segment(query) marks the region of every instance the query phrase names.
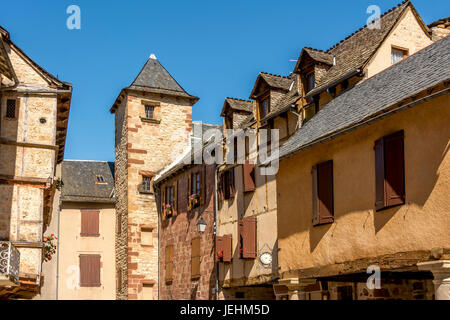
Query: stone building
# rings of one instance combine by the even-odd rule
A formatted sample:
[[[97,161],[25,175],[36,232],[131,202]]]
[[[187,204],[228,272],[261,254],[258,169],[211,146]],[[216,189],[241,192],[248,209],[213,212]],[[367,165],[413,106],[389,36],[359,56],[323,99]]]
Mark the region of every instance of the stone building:
[[[326,104],[280,148],[280,167],[277,177],[279,267],[280,277],[276,289],[288,295],[290,299],[351,299],[355,300],[376,299],[449,299],[449,276],[450,240],[448,231],[450,227],[448,191],[450,175],[448,150],[450,135],[448,123],[450,99],[449,91],[450,69],[448,65],[450,38],[447,37],[427,47],[374,76],[339,94]],[[368,287],[367,282],[378,269],[380,282]]]
[[[358,87],[392,65],[414,54],[433,43],[432,34],[437,32],[426,26],[410,1],[406,1],[382,15],[378,21],[380,28],[362,28],[327,51],[308,48],[302,50],[293,73],[286,77],[265,73],[259,74],[250,96],[251,101],[232,100],[234,104],[240,103],[239,108],[233,107],[227,97],[222,112],[224,119],[224,129],[242,129],[256,132],[256,147],[250,141],[245,141],[245,155],[241,155],[244,161],[238,161],[233,165],[224,165],[219,168],[218,236],[228,238],[227,246],[231,247],[232,259],[220,263],[218,276],[221,289],[221,299],[267,299],[271,298],[294,297],[292,288],[300,288],[299,277],[287,278],[286,268],[290,270],[288,262],[280,260],[286,255],[287,248],[280,247],[282,242],[294,251],[289,253],[294,257],[301,242],[295,242],[285,233],[284,228],[296,229],[297,225],[289,218],[299,207],[299,196],[292,196],[292,191],[297,190],[294,171],[284,170],[282,174],[263,176],[259,173],[266,163],[260,159],[256,160],[255,152],[267,147],[269,154],[274,146],[270,140],[265,142],[261,129],[266,129],[268,133],[277,130],[279,134],[279,145],[281,151],[323,109],[334,99],[354,87]],[[317,287],[317,282],[305,282],[301,284],[312,290]],[[233,117],[236,111],[248,110],[246,119],[240,115]],[[445,28],[445,20],[432,26]],[[227,147],[228,154],[236,147]],[[270,292],[268,288],[274,285],[274,291]],[[304,161],[298,159],[295,163],[300,164]],[[326,251],[320,254],[326,257]],[[286,210],[288,204],[293,206]]]
[[[116,224],[114,186],[114,163],[99,161],[83,161],[63,160],[61,167],[61,176],[63,184],[59,206],[59,212],[57,233],[58,239],[57,278],[58,284],[57,300],[114,300],[116,296],[115,247],[115,228]]]
[[[158,211],[152,181],[156,173],[175,160],[178,155],[186,149],[192,129],[192,107],[198,99],[185,91],[158,61],[152,54],[131,85],[121,91],[110,111],[115,115],[115,126],[116,130],[115,141],[115,182],[117,202],[116,207],[117,218],[116,239],[117,299],[140,299],[152,292],[152,298],[158,299]]]
[[[159,234],[160,262],[160,300],[215,300],[216,272],[216,260],[214,235],[215,229],[215,164],[195,164],[194,148],[188,147],[184,154],[176,161],[172,163],[157,174],[154,185],[159,198],[160,225]],[[195,123],[193,132],[197,133],[196,127],[201,126],[198,131],[201,135],[209,129],[218,129],[219,126]],[[192,143],[200,143],[199,152],[203,152],[203,141],[202,136],[197,137],[193,135]]]
[[[57,184],[55,177],[56,167],[63,159],[72,88],[71,84],[61,81],[46,71],[25,54],[18,46],[13,43],[8,32],[0,26],[0,248],[1,252],[0,275],[0,298],[32,298],[38,294],[46,275],[42,273],[45,245],[43,235],[52,218],[53,200]]]

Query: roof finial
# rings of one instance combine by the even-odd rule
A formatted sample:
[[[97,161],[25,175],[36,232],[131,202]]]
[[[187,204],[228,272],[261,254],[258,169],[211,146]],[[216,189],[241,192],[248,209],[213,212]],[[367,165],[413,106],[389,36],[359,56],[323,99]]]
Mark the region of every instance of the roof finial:
[[[158,60],[157,59],[156,55],[152,53],[149,58],[154,60]]]

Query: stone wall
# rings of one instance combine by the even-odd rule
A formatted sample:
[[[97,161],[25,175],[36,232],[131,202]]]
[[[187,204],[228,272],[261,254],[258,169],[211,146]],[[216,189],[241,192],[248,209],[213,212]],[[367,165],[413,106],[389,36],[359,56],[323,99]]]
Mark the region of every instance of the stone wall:
[[[127,92],[126,99],[116,112],[116,163],[118,170],[116,174],[116,193],[118,197],[117,214],[121,218],[122,234],[117,236],[116,249],[118,270],[122,270],[122,286],[118,287],[117,299],[142,299],[144,284],[152,284],[155,289],[158,285],[158,213],[154,194],[143,193],[139,191],[143,176],[151,176],[173,161],[186,147],[192,127],[192,103],[189,99],[133,91]],[[152,104],[158,107],[157,121],[148,121],[145,117],[145,104]],[[143,245],[141,241],[141,234],[143,229],[152,231],[154,235],[153,246]],[[157,290],[153,290],[155,299],[158,299]]]
[[[199,165],[172,178],[161,186],[161,188],[178,180],[178,215],[161,221],[160,237],[161,259],[160,258],[161,290],[161,294],[160,298],[163,300],[210,300],[215,298],[213,291],[215,284],[215,262],[214,245],[215,241],[214,232],[214,195],[215,165],[210,165],[206,167],[206,200],[204,205],[191,211],[187,211],[188,205],[188,176],[195,170],[203,170],[203,165]],[[200,268],[201,278],[191,278],[191,240],[200,236],[201,237],[200,244],[200,253],[201,257]],[[169,284],[165,280],[165,248],[169,245],[174,245],[173,274],[173,280]],[[201,235],[197,230],[197,224],[200,214],[207,224],[206,231]]]

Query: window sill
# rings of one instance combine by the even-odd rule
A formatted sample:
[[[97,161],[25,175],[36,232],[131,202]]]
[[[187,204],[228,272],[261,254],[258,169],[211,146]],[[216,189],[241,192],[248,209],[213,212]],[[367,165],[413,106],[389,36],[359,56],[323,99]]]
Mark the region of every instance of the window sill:
[[[334,220],[336,219],[332,218],[328,220],[324,220],[316,223],[313,223],[313,227],[316,227],[326,225],[332,224],[336,221]]]
[[[399,204],[388,206],[374,210],[377,212],[380,212],[388,210],[394,208],[399,207],[405,205],[405,203],[400,203],[402,204]]]
[[[142,244],[141,243],[141,247],[146,248],[154,248],[154,245]]]
[[[91,238],[100,237],[100,234],[80,234],[81,237]]]
[[[160,124],[161,121],[156,119],[143,117],[140,117],[141,121],[143,122],[156,124]]]
[[[102,286],[101,284],[80,284],[80,287],[87,288],[98,288]]]
[[[154,193],[154,192],[150,190],[146,190],[142,189],[141,185],[138,189],[138,192],[141,194],[153,195]]]
[[[191,275],[191,280],[199,280],[201,277],[201,275],[193,275],[192,277]]]

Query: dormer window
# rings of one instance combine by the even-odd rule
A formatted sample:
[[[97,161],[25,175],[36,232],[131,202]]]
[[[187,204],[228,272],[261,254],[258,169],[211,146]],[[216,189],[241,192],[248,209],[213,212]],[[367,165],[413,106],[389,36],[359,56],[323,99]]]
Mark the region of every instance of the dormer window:
[[[260,119],[262,119],[268,115],[270,111],[270,96],[268,96],[261,100],[260,105]]]
[[[315,73],[313,71],[306,76],[306,91],[305,89],[306,93],[307,93],[314,89],[316,85],[315,77]]]
[[[103,175],[96,175],[96,184],[106,184],[106,181]]]
[[[394,47],[392,47],[391,56],[391,63],[392,65],[397,63],[407,58],[408,54],[408,50]]]

